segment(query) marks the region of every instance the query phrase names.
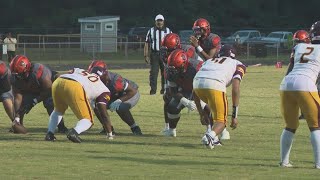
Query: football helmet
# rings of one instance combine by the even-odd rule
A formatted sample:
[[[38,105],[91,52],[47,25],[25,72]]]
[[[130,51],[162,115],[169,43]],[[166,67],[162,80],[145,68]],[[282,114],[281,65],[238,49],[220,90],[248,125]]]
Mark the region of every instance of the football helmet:
[[[237,58],[236,57],[236,52],[235,48],[231,45],[223,45],[220,50],[217,56],[220,57],[229,57],[233,59]]]
[[[104,69],[107,69],[107,65],[104,61],[100,60],[93,60],[89,66],[87,71],[90,72],[91,72],[93,67],[100,67]]]
[[[320,41],[320,21],[318,21],[314,23],[311,27],[309,32],[311,41]]]
[[[16,55],[11,61],[10,65],[10,69],[12,73],[12,74],[17,75],[15,76],[21,79],[24,79],[28,77],[30,72],[31,67],[31,63],[27,57],[22,55]]]
[[[186,72],[187,68],[189,63],[187,54],[182,50],[180,49],[179,49],[172,51],[168,58],[167,67],[167,76],[169,81],[173,81],[175,80],[184,73]]]
[[[307,31],[303,30],[299,30],[295,32],[293,36],[293,41],[296,43],[310,43],[310,39],[309,34]]]
[[[194,31],[194,33],[195,37],[199,39],[202,38],[209,36],[209,35],[211,31],[210,23],[205,19],[203,18],[199,18],[201,19],[198,19],[194,22],[192,30]]]
[[[172,51],[176,49],[180,49],[181,47],[181,43],[180,38],[177,34],[173,33],[169,33],[171,34],[166,35],[163,40],[161,44],[160,52],[160,56],[161,60],[165,63],[167,63],[167,59],[169,55]]]

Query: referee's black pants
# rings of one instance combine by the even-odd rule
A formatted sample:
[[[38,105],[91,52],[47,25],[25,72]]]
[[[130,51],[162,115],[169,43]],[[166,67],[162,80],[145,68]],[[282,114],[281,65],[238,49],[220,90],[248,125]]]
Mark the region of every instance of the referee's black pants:
[[[151,91],[150,89],[150,94],[155,94],[157,90],[157,81],[159,70],[160,67],[161,79],[161,89],[163,92],[164,88],[164,82],[165,84],[164,75],[164,67],[163,63],[160,58],[160,53],[158,52],[152,52],[150,56],[150,66],[151,64],[150,71],[150,76],[149,76]]]

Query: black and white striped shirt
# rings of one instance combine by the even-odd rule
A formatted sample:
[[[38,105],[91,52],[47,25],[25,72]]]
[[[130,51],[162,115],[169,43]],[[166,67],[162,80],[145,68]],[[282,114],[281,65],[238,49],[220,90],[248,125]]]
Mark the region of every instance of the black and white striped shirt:
[[[173,32],[167,27],[163,27],[160,31],[157,27],[152,27],[148,32],[146,36],[146,42],[150,44],[152,52],[156,52],[160,51],[161,43],[161,42],[165,36],[166,35]]]

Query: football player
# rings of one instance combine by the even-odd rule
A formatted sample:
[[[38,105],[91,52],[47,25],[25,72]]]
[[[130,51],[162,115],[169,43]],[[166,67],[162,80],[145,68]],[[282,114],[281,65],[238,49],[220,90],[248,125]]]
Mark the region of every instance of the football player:
[[[295,133],[299,125],[299,108],[300,108],[306,119],[310,132],[310,139],[313,149],[315,164],[315,168],[320,169],[320,130],[319,125],[320,100],[316,84],[317,77],[320,71],[320,20],[311,26],[309,34],[310,34],[311,44],[301,43],[295,46],[294,51],[293,60],[289,65],[287,74],[283,79],[280,85],[281,109],[282,115],[286,125],[282,132],[280,139],[280,167],[292,167],[292,165],[289,158]]]
[[[31,63],[27,57],[22,55],[16,55],[12,60],[10,64],[10,69],[12,73],[11,80],[14,99],[15,118],[13,123],[19,123],[23,126],[23,121],[24,115],[29,113],[30,111],[37,103],[42,102],[47,111],[48,115],[50,115],[54,108],[51,92],[52,83],[56,78],[57,72],[52,71],[48,68],[42,64],[36,63]],[[58,126],[58,132],[64,133],[68,131],[64,124],[63,119]]]
[[[55,80],[52,86],[52,94],[54,105],[54,110],[50,116],[47,135],[46,134],[45,140],[50,141],[55,141],[54,131],[57,125],[62,119],[64,114],[69,106],[73,112],[79,120],[77,124],[74,128],[70,129],[67,134],[67,138],[71,141],[75,143],[81,143],[81,139],[79,136],[79,134],[89,129],[93,124],[93,120],[92,107],[94,108],[96,106],[101,118],[102,118],[103,125],[107,132],[107,139],[113,139],[111,124],[108,114],[106,110],[106,106],[110,99],[110,91],[103,83],[100,79],[98,75],[89,73],[85,70],[77,68],[75,68],[68,74],[64,74]]]
[[[183,108],[186,107],[190,110],[193,111],[196,107],[193,100],[193,88],[192,84],[194,76],[201,66],[203,62],[196,59],[189,59],[186,53],[180,49],[175,50],[169,55],[166,70],[165,77],[168,83],[168,92],[165,93],[164,99],[165,103],[164,107],[165,117],[169,123],[169,129],[165,129],[164,135],[176,137],[176,129],[178,122],[180,119],[180,113]],[[200,118],[202,124],[205,125],[211,129],[210,118],[210,112],[208,109],[206,116]],[[206,109],[204,102],[200,108]]]
[[[11,80],[11,72],[9,68],[7,68],[6,64],[2,61],[0,61],[0,102],[2,102],[5,110],[7,114],[11,121],[15,120],[14,119],[14,111],[13,100],[13,96],[12,92],[10,78]]]
[[[112,111],[116,111],[120,118],[130,127],[133,134],[136,135],[142,135],[142,132],[140,128],[136,123],[130,111],[130,109],[134,107],[138,102],[140,98],[140,94],[138,90],[138,85],[134,82],[125,78],[118,74],[108,71],[107,66],[103,61],[99,62],[93,61],[90,66],[92,67],[90,72],[99,75],[101,80],[110,91],[110,96],[111,98],[107,106],[108,109]],[[99,120],[102,120],[99,115],[99,112],[95,112]]]
[[[223,45],[219,53],[217,58],[208,59],[202,66],[195,76],[193,82],[193,86],[195,94],[198,98],[195,98],[196,100],[199,98],[207,104],[208,104],[213,115],[214,124],[212,130],[212,131],[206,133],[202,139],[202,143],[208,147],[212,149],[216,145],[215,141],[217,135],[218,135],[225,129],[227,122],[228,108],[226,92],[227,87],[232,83],[232,105],[233,103],[232,119],[230,127],[234,129],[237,127],[238,121],[237,119],[240,94],[240,83],[246,70],[246,66],[239,61],[235,59],[235,51],[233,47],[229,45]],[[200,116],[204,116],[205,115],[201,108],[198,108]],[[197,107],[199,107],[199,101],[196,101]]]
[[[206,19],[200,18],[194,22],[193,28],[192,28],[195,34],[190,37],[190,41],[191,45],[195,47],[199,56],[204,60],[214,58],[219,51],[221,46],[221,41],[220,37],[216,34],[211,33],[211,29],[210,24]]]

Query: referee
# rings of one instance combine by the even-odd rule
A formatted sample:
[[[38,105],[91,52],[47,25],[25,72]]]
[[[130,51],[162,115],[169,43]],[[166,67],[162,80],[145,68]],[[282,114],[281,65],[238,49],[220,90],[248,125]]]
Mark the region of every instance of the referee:
[[[151,88],[150,92],[150,96],[156,94],[157,88],[157,80],[159,71],[159,67],[161,71],[161,89],[160,94],[164,94],[164,67],[163,63],[160,58],[160,52],[161,42],[165,35],[171,33],[171,30],[167,27],[164,26],[164,19],[163,15],[160,14],[155,17],[155,26],[150,29],[149,30],[146,36],[146,39],[144,49],[144,55],[145,61],[148,65],[150,62],[150,70],[149,83]]]

